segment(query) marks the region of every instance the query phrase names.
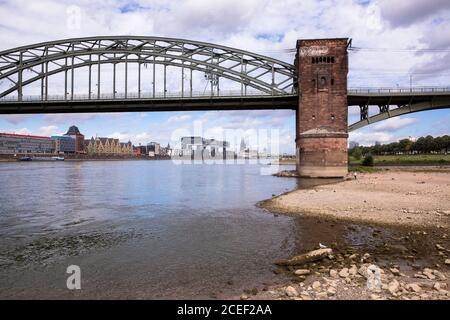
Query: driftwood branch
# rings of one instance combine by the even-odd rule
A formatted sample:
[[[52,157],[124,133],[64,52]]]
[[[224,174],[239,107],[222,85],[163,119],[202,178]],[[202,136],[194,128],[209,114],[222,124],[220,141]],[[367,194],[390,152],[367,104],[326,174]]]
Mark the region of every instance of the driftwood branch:
[[[324,248],[326,249],[320,249],[296,256],[293,257],[289,259],[280,260],[275,262],[276,265],[285,266],[290,266],[301,265],[310,262],[316,261],[324,258],[331,254],[332,254],[332,249],[328,248]]]

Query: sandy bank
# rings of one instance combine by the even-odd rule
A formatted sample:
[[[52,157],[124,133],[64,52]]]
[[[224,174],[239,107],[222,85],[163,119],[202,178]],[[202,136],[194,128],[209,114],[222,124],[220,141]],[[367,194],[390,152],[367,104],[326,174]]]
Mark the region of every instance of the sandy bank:
[[[357,180],[344,181],[336,184],[319,186],[308,189],[298,190],[261,202],[259,205],[269,210],[287,214],[317,217],[366,223],[419,226],[435,226],[450,227],[450,167],[422,170],[413,167],[407,170],[399,168],[390,169],[368,174],[358,174]]]

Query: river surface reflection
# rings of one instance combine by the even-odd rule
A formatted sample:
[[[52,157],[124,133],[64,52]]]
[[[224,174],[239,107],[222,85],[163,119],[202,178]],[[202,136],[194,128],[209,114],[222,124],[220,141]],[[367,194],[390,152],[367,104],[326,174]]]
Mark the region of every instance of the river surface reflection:
[[[272,215],[254,206],[259,201],[295,188],[297,180],[261,175],[261,165],[241,164],[228,165],[192,164],[177,165],[169,161],[120,161],[68,162],[52,163],[8,163],[0,165],[0,237],[0,279],[1,297],[36,298],[76,297],[103,298],[160,298],[171,297],[204,298],[226,296],[245,287],[257,285],[274,278],[271,268],[273,260],[288,255],[293,249],[294,243],[292,218]],[[66,269],[69,264],[80,265],[82,272],[82,290],[73,292],[66,289]]]

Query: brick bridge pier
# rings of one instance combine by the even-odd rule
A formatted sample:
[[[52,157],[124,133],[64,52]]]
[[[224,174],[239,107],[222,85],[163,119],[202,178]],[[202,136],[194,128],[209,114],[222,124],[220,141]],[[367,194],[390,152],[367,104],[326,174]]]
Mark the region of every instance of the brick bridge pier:
[[[348,57],[347,50],[349,43],[348,38],[338,38],[339,39],[297,40],[297,52],[295,63],[299,78],[298,82],[299,98],[298,109],[296,113],[296,135],[297,169],[300,176],[313,177],[344,177],[347,173],[347,157],[348,121],[347,87]]]

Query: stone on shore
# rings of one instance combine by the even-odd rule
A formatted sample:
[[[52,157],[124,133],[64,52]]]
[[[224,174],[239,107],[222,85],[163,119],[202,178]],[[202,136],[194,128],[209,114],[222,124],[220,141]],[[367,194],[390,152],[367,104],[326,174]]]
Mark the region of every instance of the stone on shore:
[[[388,291],[393,295],[395,295],[398,291],[400,288],[400,283],[396,280],[391,281],[388,285]]]
[[[313,281],[312,287],[314,290],[318,290],[321,286],[321,283],[319,281],[315,281],[314,283]]]
[[[320,292],[316,294],[316,298],[319,299],[324,299],[328,297],[328,296],[327,292]]]
[[[329,287],[327,291],[328,294],[332,296],[336,294],[336,288],[332,287]]]
[[[287,288],[286,286],[285,292],[288,297],[296,297],[298,296],[298,292],[297,291],[294,287],[290,286],[288,286]]]
[[[310,274],[310,270],[308,269],[298,269],[293,273],[296,275],[300,276],[304,275],[308,275]]]
[[[391,273],[395,276],[400,276],[400,271],[396,268],[390,268]]]
[[[349,272],[350,276],[354,276],[353,277],[357,275],[358,271],[358,269],[356,265],[352,265],[350,269],[349,268]]]
[[[310,295],[307,291],[302,291],[300,295],[300,297],[304,300],[312,300],[311,296]]]
[[[433,280],[437,277],[433,274],[433,270],[429,269],[430,268],[425,268],[422,273],[423,273],[428,279]]]
[[[406,288],[410,291],[412,291],[417,293],[421,291],[421,287],[416,283],[411,283],[406,286]]]
[[[344,268],[339,272],[339,276],[342,278],[347,278],[349,275],[349,270],[348,268]]]
[[[372,256],[368,253],[366,253],[362,256],[361,260],[361,264],[362,263],[368,262],[371,257]]]

